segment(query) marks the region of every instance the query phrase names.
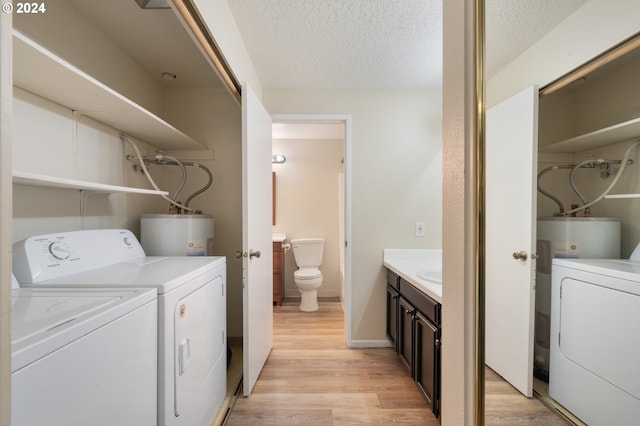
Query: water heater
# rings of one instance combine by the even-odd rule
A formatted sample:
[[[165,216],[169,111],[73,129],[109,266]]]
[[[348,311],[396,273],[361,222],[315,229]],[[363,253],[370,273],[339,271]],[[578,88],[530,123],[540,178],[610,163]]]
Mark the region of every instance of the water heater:
[[[201,214],[194,215],[188,214],[146,214],[141,217],[141,243],[147,256],[197,256],[212,255],[212,248],[214,233],[214,220],[212,216]]]
[[[551,297],[551,267],[553,258],[612,259],[620,258],[620,245],[621,224],[619,219],[608,217],[541,217],[537,222],[536,297],[534,363],[534,371],[539,378],[548,379],[549,356]]]

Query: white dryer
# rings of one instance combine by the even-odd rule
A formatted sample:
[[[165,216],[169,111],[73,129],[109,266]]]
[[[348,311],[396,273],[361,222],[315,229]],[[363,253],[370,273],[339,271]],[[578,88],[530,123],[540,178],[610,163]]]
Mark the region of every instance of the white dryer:
[[[158,425],[208,426],[220,407],[226,392],[226,261],[224,257],[174,257],[146,256],[139,242],[129,230],[111,230],[80,231],[32,237],[14,245],[14,272],[22,286],[34,287],[143,287],[156,289],[158,293]],[[62,263],[72,265],[76,272],[70,275],[59,276],[56,271]]]
[[[11,327],[12,349],[11,368],[12,426],[49,425],[81,426],[90,425],[140,425],[153,426],[157,424],[157,330],[157,298],[155,289],[35,289],[17,288],[17,282],[12,291],[12,314]]]
[[[553,259],[552,276],[551,345],[549,395],[589,425],[637,425],[640,417],[640,370],[638,363],[640,356],[640,260],[583,260]]]

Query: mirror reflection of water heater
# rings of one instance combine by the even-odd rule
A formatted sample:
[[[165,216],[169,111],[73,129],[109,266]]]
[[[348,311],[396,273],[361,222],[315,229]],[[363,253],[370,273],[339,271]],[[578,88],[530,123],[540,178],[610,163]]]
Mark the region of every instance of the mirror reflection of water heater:
[[[149,214],[141,216],[141,243],[147,256],[201,256],[212,255],[213,251],[214,223],[214,218],[208,215],[166,214]]]

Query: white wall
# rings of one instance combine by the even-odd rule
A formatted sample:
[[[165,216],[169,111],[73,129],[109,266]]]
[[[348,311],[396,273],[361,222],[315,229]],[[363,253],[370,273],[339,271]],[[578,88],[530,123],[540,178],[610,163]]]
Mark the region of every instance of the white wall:
[[[325,239],[324,255],[321,270],[323,274],[323,284],[318,290],[318,297],[337,297],[341,295],[340,281],[339,196],[339,174],[343,171],[344,141],[340,139],[274,139],[272,147],[273,153],[285,154],[287,161],[282,164],[273,164],[273,170],[276,174],[276,224],[273,228],[273,232],[286,232],[288,242],[296,238],[321,237]],[[299,297],[292,273],[297,269],[292,249],[285,254],[284,280],[285,284],[285,297]]]
[[[422,91],[402,92],[393,91],[265,90],[263,100],[268,111],[273,114],[349,114],[352,118],[352,144],[351,161],[352,195],[352,239],[349,243],[352,250],[352,340],[357,341],[385,341],[385,313],[386,281],[382,260],[383,248],[440,248],[442,236],[441,227],[442,214],[441,203],[441,97],[439,93]],[[426,237],[415,237],[415,221],[424,221],[426,225]]]
[[[13,136],[14,143],[13,156],[13,169],[21,171],[106,184],[151,188],[145,178],[131,169],[131,163],[125,161],[125,154],[133,151],[120,140],[118,131],[84,116],[79,117],[74,131],[74,118],[71,110],[27,92],[15,88],[14,93]],[[36,234],[83,229],[108,228],[128,228],[137,233],[139,229],[138,217],[151,196],[143,195],[134,196],[121,194],[101,195],[91,195],[86,198],[86,210],[83,215],[80,209],[80,191],[14,185],[13,240],[17,241]],[[152,147],[138,141],[138,145],[143,152],[152,153]]]
[[[238,82],[242,83],[247,82],[261,99],[262,95],[262,87],[247,51],[243,40],[236,25],[227,0],[193,0],[192,2],[196,7],[208,28],[222,54],[232,70]]]

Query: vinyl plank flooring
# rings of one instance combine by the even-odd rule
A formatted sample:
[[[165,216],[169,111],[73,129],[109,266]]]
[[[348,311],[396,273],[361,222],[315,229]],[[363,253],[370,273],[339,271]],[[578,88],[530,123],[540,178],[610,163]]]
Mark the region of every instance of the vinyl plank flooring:
[[[394,424],[436,426],[440,425],[420,392],[393,350],[388,348],[348,349],[344,343],[342,306],[339,301],[319,299],[320,309],[313,313],[299,312],[297,301],[287,300],[280,306],[274,307],[274,337],[273,348],[250,397],[238,397],[226,420],[226,425],[305,425],[314,426],[331,425]],[[537,400],[523,397],[498,375],[487,369],[485,413],[487,425],[566,425],[564,421]]]

